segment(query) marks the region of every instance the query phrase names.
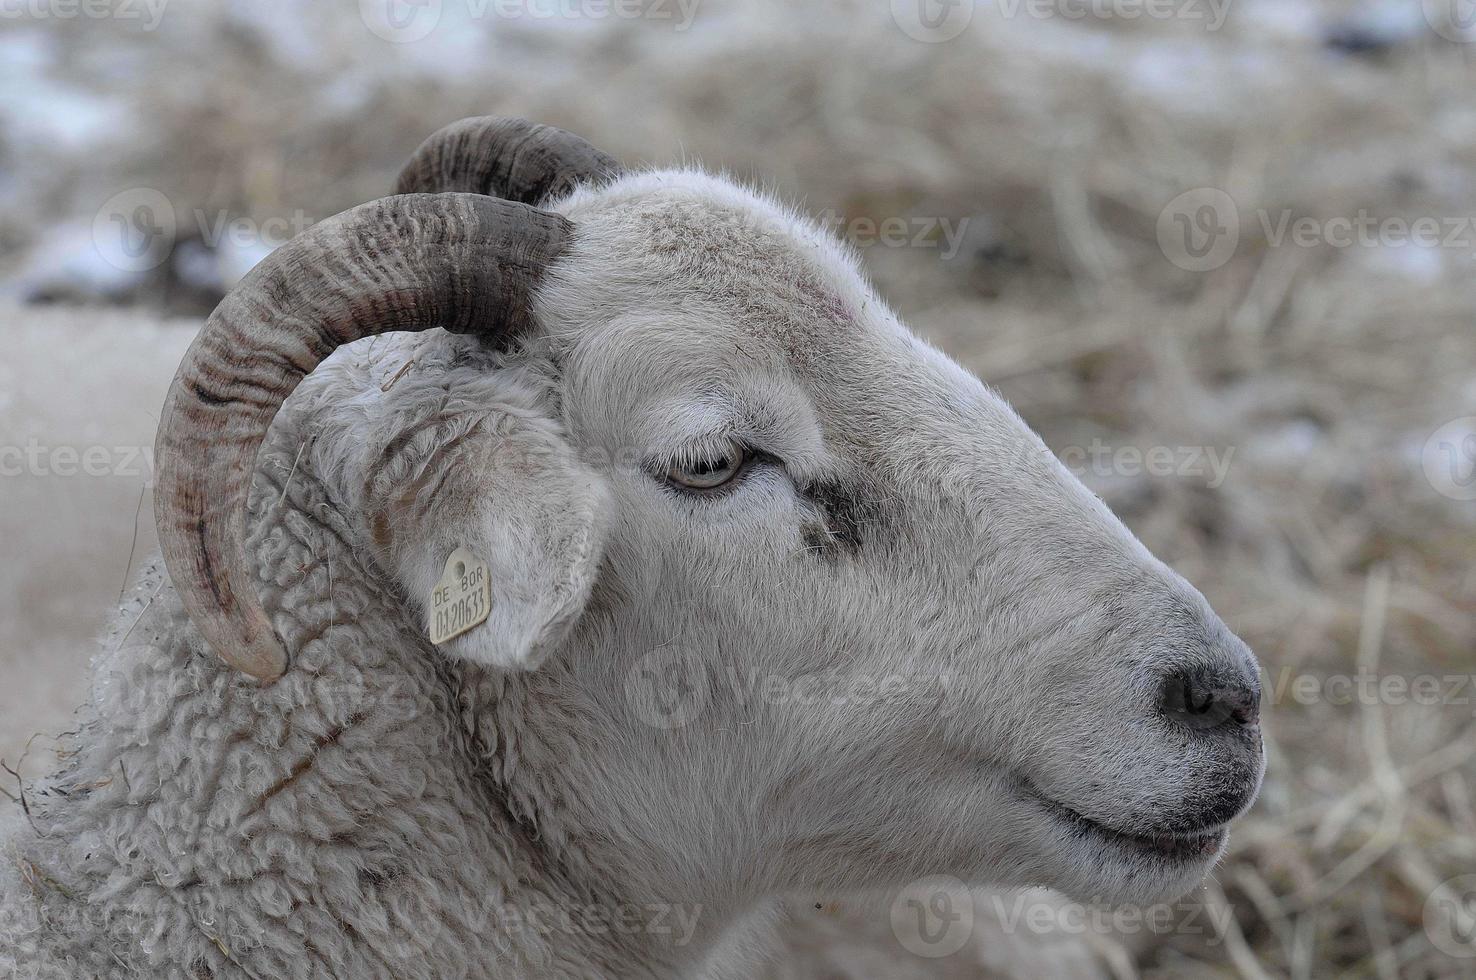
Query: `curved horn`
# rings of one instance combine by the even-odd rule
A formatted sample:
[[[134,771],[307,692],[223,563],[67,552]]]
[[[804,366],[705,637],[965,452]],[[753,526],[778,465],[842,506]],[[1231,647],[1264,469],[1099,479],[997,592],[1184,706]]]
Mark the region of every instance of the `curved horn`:
[[[272,253],[219,304],[188,351],[171,385],[156,438],[157,478],[155,512],[164,560],[188,616],[225,662],[261,680],[276,680],[287,668],[287,652],[265,614],[243,548],[246,501],[258,449],[281,404],[303,378],[339,346],[380,332],[438,328],[497,337],[529,322],[529,300],[547,266],[563,251],[573,227],[562,217],[513,202],[468,194],[392,196],[362,205],[313,226]]]
[[[396,193],[437,192],[476,192],[532,205],[566,194],[579,183],[614,176],[622,170],[616,161],[580,137],[564,130],[515,118],[486,116],[466,118],[442,128],[423,141],[399,176]]]

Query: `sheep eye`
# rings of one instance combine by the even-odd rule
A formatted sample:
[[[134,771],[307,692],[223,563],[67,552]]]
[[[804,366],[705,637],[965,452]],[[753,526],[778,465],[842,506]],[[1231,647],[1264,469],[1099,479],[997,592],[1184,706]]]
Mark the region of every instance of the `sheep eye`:
[[[672,464],[666,474],[667,481],[679,487],[694,490],[711,490],[719,488],[733,481],[743,469],[747,456],[743,448],[735,443],[729,445],[719,456]]]

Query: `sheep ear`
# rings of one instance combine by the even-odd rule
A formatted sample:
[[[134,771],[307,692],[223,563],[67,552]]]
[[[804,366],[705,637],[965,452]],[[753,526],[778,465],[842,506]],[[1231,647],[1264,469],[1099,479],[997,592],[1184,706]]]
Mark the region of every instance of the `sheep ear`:
[[[445,379],[429,385],[430,402],[415,395],[413,381],[379,406],[393,420],[381,450],[368,449],[362,428],[352,427],[344,433],[363,452],[363,510],[374,553],[397,581],[410,604],[416,628],[448,656],[502,668],[532,669],[561,642],[583,611],[600,568],[612,506],[605,476],[579,459],[559,426],[530,403],[476,383],[446,386]]]
[[[479,472],[454,481],[463,485],[447,499],[448,487],[442,486],[428,514],[420,541],[400,551],[399,578],[412,599],[424,634],[446,655],[493,667],[533,669],[562,641],[584,610],[599,570],[610,509],[602,478],[576,463],[549,456],[534,459],[500,449],[478,459]]]

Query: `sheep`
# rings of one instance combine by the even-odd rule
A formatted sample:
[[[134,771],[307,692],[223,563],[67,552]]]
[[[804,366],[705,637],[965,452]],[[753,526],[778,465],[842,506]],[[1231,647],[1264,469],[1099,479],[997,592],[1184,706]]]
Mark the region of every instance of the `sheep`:
[[[1263,772],[1255,660],[1194,588],[1148,552],[992,390],[908,331],[864,281],[857,258],[813,221],[731,181],[690,168],[629,171],[575,135],[518,120],[474,118],[434,133],[403,170],[396,193],[315,225],[265,259],[214,311],[180,365],[158,427],[155,512],[161,544],[95,664],[94,694],[61,770],[31,789],[4,834],[0,894],[0,974],[22,976],[692,977],[762,943],[790,895],[885,891],[936,873],[1002,886],[1043,884],[1092,901],[1151,902],[1194,888],[1224,850],[1228,824],[1254,800]]]

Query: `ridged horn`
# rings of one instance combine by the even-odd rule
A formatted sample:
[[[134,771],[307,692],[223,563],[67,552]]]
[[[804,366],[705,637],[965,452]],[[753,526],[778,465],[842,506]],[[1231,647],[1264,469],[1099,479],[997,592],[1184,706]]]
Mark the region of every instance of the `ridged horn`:
[[[514,202],[471,194],[416,194],[385,198],[355,208],[313,226],[273,252],[220,302],[187,352],[167,396],[156,441],[155,513],[164,560],[187,614],[216,653],[230,665],[265,682],[283,675],[289,656],[264,611],[243,546],[246,504],[257,452],[278,409],[300,381],[339,346],[377,333],[434,329],[499,337],[530,322],[529,301],[548,265],[562,253],[573,229],[563,217]]]
[[[422,143],[398,177],[397,193],[467,192],[483,194],[533,205],[562,196],[582,182],[604,180],[621,172],[618,162],[580,137],[558,128],[511,117],[482,116],[463,119],[438,130]]]

